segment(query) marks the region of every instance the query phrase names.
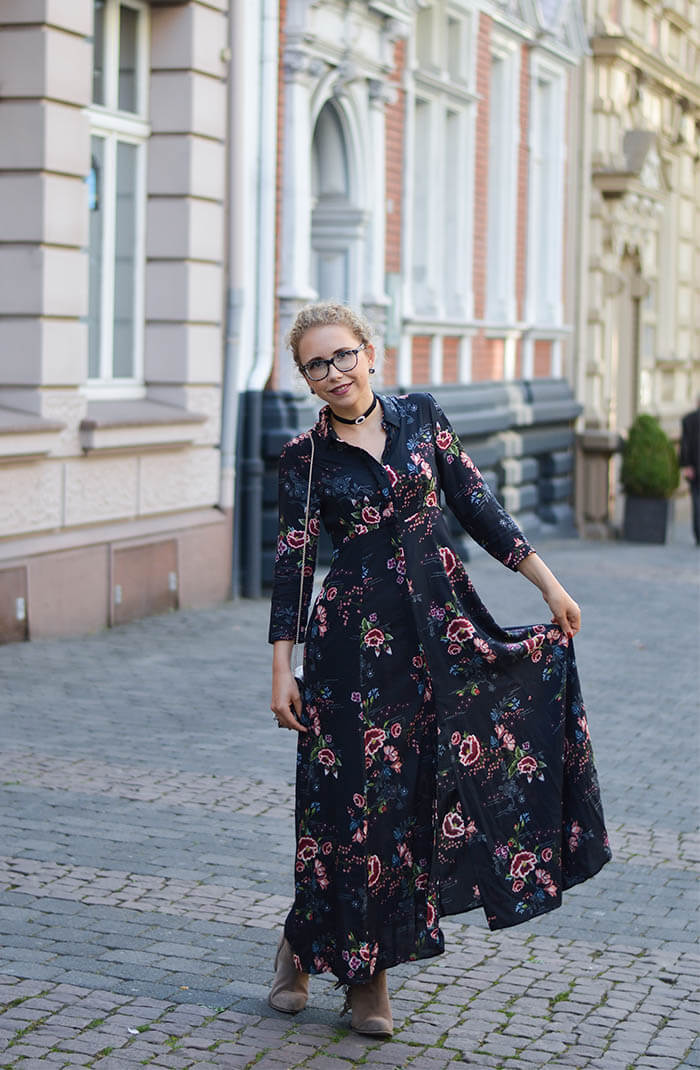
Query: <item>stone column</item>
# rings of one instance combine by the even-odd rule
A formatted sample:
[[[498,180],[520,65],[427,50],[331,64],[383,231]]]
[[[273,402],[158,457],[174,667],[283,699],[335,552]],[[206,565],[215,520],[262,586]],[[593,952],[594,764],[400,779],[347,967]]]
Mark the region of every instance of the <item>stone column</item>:
[[[385,107],[396,100],[396,89],[383,79],[371,79],[368,84],[369,94],[369,140],[372,163],[370,178],[371,190],[370,194],[371,216],[365,247],[365,270],[366,286],[363,296],[363,308],[376,330],[375,343],[379,359],[377,385],[383,383],[382,364],[387,308],[391,300],[386,293],[385,276],[386,247],[386,134]]]
[[[3,4],[0,14],[0,70],[2,74],[2,98],[0,102],[0,396],[0,403],[76,427],[86,403],[77,391],[87,372],[87,199],[86,177],[90,166],[89,129],[83,109],[91,99],[93,0],[75,0],[68,4],[53,5],[50,25],[42,16],[46,4]],[[61,452],[77,449],[77,439],[66,433],[57,449]]]
[[[310,116],[311,87],[319,72],[319,64],[301,50],[286,49],[283,60],[285,84],[280,244],[279,252],[280,280],[277,296],[279,300],[279,353],[284,352],[284,338],[298,310],[318,295],[311,285],[311,152],[312,134]],[[298,389],[298,384],[290,361],[282,359],[279,364],[279,385],[282,390]]]
[[[152,8],[151,105],[152,133],[149,143],[145,366],[145,378],[151,398],[209,414],[211,441],[218,435],[219,382],[221,374],[226,120],[226,64],[222,56],[227,39],[226,13],[195,2],[179,7]]]

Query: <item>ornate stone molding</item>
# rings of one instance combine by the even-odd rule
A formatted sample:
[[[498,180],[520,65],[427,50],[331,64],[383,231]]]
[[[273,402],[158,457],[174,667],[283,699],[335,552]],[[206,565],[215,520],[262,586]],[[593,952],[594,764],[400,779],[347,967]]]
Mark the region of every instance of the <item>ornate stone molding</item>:
[[[283,60],[283,68],[286,81],[305,80],[313,80],[319,78],[326,69],[326,63],[321,59],[297,47],[289,47],[284,51]]]
[[[395,103],[398,95],[395,87],[383,79],[369,79],[368,83],[370,104],[381,108]]]

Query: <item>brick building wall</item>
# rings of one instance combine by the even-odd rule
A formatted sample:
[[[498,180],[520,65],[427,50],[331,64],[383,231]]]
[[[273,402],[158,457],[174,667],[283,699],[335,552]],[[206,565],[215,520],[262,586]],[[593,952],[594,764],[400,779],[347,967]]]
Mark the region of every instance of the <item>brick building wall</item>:
[[[386,194],[387,210],[385,244],[385,262],[387,274],[400,274],[402,269],[403,180],[404,158],[404,134],[406,105],[403,84],[406,50],[406,43],[402,39],[394,45],[394,69],[388,79],[396,94],[395,100],[386,106]],[[396,380],[396,348],[387,346],[385,352],[383,374],[384,383],[393,384]]]
[[[490,52],[491,18],[481,12],[479,16],[476,67],[476,86],[479,99],[477,107],[476,126],[474,205],[473,274],[474,314],[477,320],[484,318],[486,303],[488,197],[489,131],[489,108],[491,63]],[[479,331],[472,340],[472,378],[476,381],[494,378],[495,364],[492,347],[484,336],[483,331]]]

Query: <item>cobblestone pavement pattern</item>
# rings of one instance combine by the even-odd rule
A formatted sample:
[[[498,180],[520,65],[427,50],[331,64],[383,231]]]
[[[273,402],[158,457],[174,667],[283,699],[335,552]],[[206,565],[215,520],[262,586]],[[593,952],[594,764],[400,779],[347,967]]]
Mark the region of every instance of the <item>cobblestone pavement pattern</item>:
[[[614,858],[596,878],[566,893],[562,908],[522,926],[490,933],[480,912],[443,921],[448,949],[442,957],[389,972],[397,1032],[389,1042],[351,1034],[331,978],[312,978],[310,1006],[294,1019],[274,1012],[265,1004],[274,950],[292,890],[294,736],[276,730],[270,710],[266,603],[247,602],[153,619],[84,639],[37,642],[0,648],[0,1067],[46,1070],[50,1067],[207,1067],[343,1070],[360,1065],[418,1070],[476,1067],[630,1070],[700,1067],[697,919],[697,752],[698,556],[680,530],[666,547],[566,542],[542,544],[541,553],[583,606],[584,629],[576,642]],[[468,570],[497,619],[513,624],[548,619],[535,588],[479,554]]]

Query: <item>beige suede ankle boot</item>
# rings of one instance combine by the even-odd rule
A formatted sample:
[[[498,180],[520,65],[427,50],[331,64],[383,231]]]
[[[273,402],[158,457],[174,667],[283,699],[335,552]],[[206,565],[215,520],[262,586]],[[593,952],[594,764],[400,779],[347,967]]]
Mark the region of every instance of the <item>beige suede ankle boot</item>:
[[[308,997],[309,974],[298,970],[294,964],[292,950],[283,932],[278,947],[274,962],[275,974],[267,1002],[272,1008],[285,1013],[297,1013],[305,1008]]]
[[[360,1033],[371,1036],[387,1038],[393,1036],[393,1020],[387,985],[386,970],[377,973],[369,983],[351,985],[348,990],[347,1001],[352,1012],[351,1028]]]

